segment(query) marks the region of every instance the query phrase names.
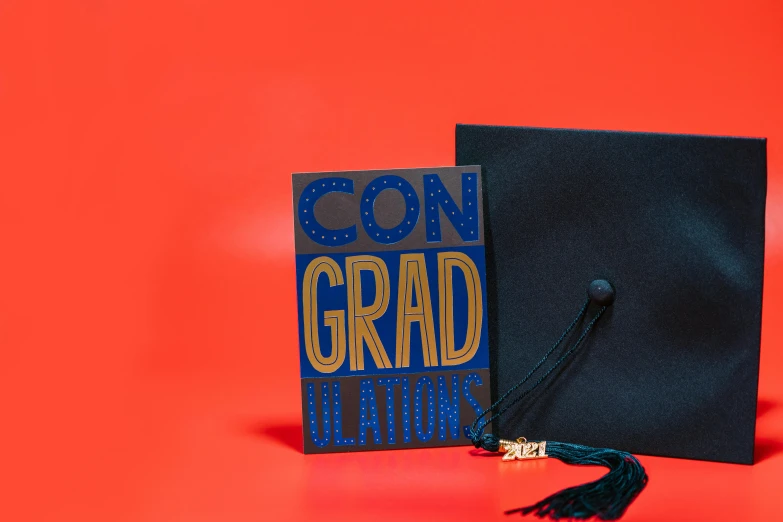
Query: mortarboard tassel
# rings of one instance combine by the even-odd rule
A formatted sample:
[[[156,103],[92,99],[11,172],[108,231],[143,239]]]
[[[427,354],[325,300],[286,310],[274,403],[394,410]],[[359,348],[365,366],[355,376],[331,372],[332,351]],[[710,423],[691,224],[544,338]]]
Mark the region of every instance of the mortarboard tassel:
[[[530,506],[506,511],[506,514],[519,513],[526,515],[532,513],[540,517],[588,519],[594,517],[604,520],[618,520],[648,483],[648,476],[639,461],[630,453],[604,448],[594,448],[582,445],[550,441],[528,442],[523,436],[515,441],[501,439],[492,434],[483,434],[484,428],[518,402],[539,385],[572,354],[577,350],[603,313],[614,302],[615,292],[611,284],[604,280],[595,280],[588,287],[588,298],[574,320],[550,349],[529,373],[476,418],[470,428],[466,428],[466,433],[476,447],[492,452],[504,452],[503,461],[553,457],[568,464],[583,465],[601,465],[609,468],[609,472],[596,481],[562,490]],[[521,393],[488,419],[480,420],[493,411],[537,371],[585,315],[592,300],[601,307],[571,348],[564,354],[529,388]]]

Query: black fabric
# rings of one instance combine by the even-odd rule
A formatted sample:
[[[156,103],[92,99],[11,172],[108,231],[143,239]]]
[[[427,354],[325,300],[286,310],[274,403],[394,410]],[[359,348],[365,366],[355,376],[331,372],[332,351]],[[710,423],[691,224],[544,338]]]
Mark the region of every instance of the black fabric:
[[[766,143],[764,139],[463,125],[456,126],[456,165],[482,165],[484,183],[490,348],[495,396],[515,383],[529,371],[564,330],[583,303],[588,285],[595,279],[608,279],[616,290],[616,298],[581,348],[543,390],[537,390],[497,421],[495,432],[506,438],[563,441],[645,454],[752,464],[758,379],[766,190]]]

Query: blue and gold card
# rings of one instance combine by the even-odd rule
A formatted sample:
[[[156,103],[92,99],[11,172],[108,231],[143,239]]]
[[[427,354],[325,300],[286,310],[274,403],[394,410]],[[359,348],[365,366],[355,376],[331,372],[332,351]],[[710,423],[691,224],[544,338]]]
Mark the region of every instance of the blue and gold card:
[[[485,259],[481,173],[479,166],[293,174],[293,187],[304,447],[305,453],[316,453],[463,445],[470,443],[463,430],[490,402]]]

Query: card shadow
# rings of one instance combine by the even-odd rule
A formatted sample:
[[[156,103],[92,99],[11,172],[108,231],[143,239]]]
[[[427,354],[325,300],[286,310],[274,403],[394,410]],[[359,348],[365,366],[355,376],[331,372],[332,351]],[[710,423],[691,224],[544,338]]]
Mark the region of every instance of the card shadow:
[[[299,453],[303,453],[303,436],[302,423],[259,421],[244,423],[242,430],[246,435],[268,439]],[[767,438],[757,438],[755,442],[754,463],[760,463],[779,454],[783,453],[783,441]],[[776,402],[766,399],[759,399],[757,406],[757,418],[761,417],[780,406]],[[470,454],[475,456],[496,458],[497,454],[478,449],[471,449]]]
[[[303,453],[303,432],[301,423],[257,421],[245,424],[243,431],[248,435],[271,440],[279,444],[299,453]]]

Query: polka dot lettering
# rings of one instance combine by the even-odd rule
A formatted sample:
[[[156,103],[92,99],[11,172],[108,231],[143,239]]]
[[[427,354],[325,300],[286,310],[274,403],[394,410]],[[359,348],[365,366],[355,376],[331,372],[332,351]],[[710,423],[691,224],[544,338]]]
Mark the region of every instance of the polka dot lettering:
[[[394,409],[394,386],[399,385],[400,383],[400,378],[395,377],[393,378],[382,378],[377,381],[379,386],[384,386],[386,389],[386,407],[388,443],[391,444],[395,444],[396,442],[395,407]]]
[[[402,396],[401,400],[402,404],[401,411],[402,409],[403,435],[403,441],[406,443],[411,441],[410,405],[409,388],[409,382],[407,377],[401,379],[401,386]]]
[[[451,439],[458,439],[460,436],[460,428],[459,409],[460,403],[459,376],[453,373],[451,380],[451,394],[449,390],[446,376],[438,376],[438,438],[443,441],[447,439],[447,423],[450,430]]]
[[[377,242],[384,244],[393,244],[399,242],[411,233],[419,219],[420,207],[418,198],[413,192],[413,188],[407,180],[395,175],[386,175],[372,180],[363,193],[369,195],[360,203],[360,217],[365,230],[372,228],[382,230],[374,236],[370,235]],[[395,227],[388,229],[383,228],[375,221],[374,206],[377,196],[385,190],[396,190],[403,196],[406,207],[406,212],[401,222]],[[391,184],[397,186],[390,186],[387,182]]]
[[[475,397],[471,393],[471,383],[475,383],[478,387],[483,384],[480,376],[476,373],[470,373],[465,378],[463,385],[462,394],[476,414],[479,415],[483,412],[483,408]],[[470,426],[464,426],[463,431],[467,436]]]
[[[356,225],[340,229],[328,229],[321,225],[314,216],[314,209],[317,202],[321,197],[333,192],[340,192],[354,195],[354,184],[352,180],[336,177],[319,180],[308,185],[303,192],[312,197],[305,198],[300,197],[298,208],[298,217],[300,222],[309,224],[309,221],[314,221],[312,225],[304,231],[311,240],[321,245],[334,247],[349,244],[357,239],[357,229]],[[336,184],[340,182],[340,187]]]
[[[425,192],[426,237],[428,242],[438,242],[442,241],[440,221],[440,208],[442,208],[446,217],[463,241],[476,241],[478,237],[478,220],[477,177],[476,173],[462,173],[462,211],[457,205],[441,181],[439,176],[432,174],[424,176],[425,183],[439,190],[436,191]]]
[[[360,405],[359,424],[358,445],[367,445],[367,429],[372,430],[373,436],[373,443],[377,445],[382,443],[380,431],[374,385],[372,379],[363,379],[360,384]]]
[[[417,380],[415,389],[414,400],[414,404],[417,412],[414,418],[414,422],[417,438],[423,442],[428,442],[434,436],[435,404],[435,395],[434,384],[430,377],[426,376],[422,376]],[[424,410],[425,406],[427,409],[426,424],[424,421]]]
[[[342,411],[340,389],[340,381],[336,381],[332,383],[333,414],[334,426],[334,446],[342,446],[355,445],[355,438],[344,438],[342,435],[343,422],[342,424]]]
[[[315,446],[321,448],[329,444],[330,440],[330,425],[329,400],[329,394],[328,383],[324,382],[321,386],[321,390],[320,399],[316,396],[314,383],[308,383],[306,387],[306,392],[308,396],[308,430],[312,441]],[[317,412],[317,403],[322,403],[323,436],[319,435]]]

